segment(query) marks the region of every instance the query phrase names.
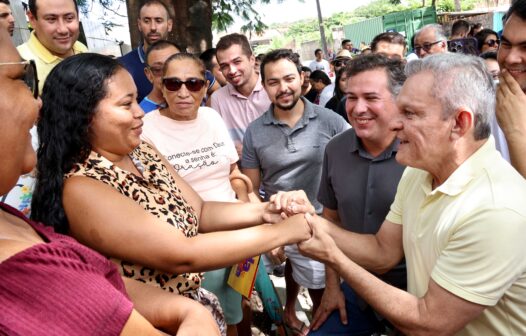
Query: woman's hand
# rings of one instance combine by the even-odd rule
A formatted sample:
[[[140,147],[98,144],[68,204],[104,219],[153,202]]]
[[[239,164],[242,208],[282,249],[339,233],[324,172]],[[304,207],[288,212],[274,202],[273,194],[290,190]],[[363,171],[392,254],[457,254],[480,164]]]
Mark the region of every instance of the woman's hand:
[[[282,218],[286,218],[293,215],[303,213],[309,213],[314,214],[315,210],[313,206],[310,202],[307,196],[303,190],[295,190],[286,192],[280,191],[270,197],[269,205],[274,212],[279,212]]]

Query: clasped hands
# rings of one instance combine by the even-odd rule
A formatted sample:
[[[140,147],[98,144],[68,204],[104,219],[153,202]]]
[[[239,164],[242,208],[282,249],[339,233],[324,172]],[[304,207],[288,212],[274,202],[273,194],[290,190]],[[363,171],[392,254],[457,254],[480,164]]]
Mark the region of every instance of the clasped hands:
[[[286,193],[281,191],[271,196],[269,201],[268,210],[264,217],[266,222],[275,224],[284,221],[294,223],[290,230],[298,231],[298,233],[304,232],[295,242],[298,243],[298,247],[301,253],[312,258],[323,262],[329,260],[336,245],[330,234],[331,223],[316,214],[313,206],[303,190],[287,191]],[[301,229],[309,230],[305,232]]]

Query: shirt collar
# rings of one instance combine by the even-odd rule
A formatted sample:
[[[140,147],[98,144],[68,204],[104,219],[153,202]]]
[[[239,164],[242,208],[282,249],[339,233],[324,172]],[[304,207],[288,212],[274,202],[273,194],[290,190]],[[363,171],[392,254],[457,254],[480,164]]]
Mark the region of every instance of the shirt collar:
[[[58,61],[62,61],[63,58],[52,54],[40,41],[36,35],[34,30],[32,31],[28,42],[29,47],[32,49],[33,53],[39,56],[45,63],[50,64]],[[77,40],[72,47],[74,54],[84,51],[79,42]]]
[[[396,155],[398,148],[399,144],[399,140],[396,138],[381,154],[374,158],[366,151],[364,147],[354,130],[352,130],[352,136],[350,140],[349,146],[349,150],[351,153],[358,152],[359,156],[369,159],[373,161],[380,161],[387,160],[391,158]]]
[[[472,180],[482,173],[485,167],[489,164],[488,161],[492,161],[497,159],[497,152],[495,148],[495,141],[493,136],[490,136],[486,142],[466,160],[448,177],[446,181],[439,186],[434,190],[432,190],[432,178],[431,174],[428,174],[427,182],[424,186],[424,191],[429,195],[433,195],[438,193],[442,193],[447,195],[454,196],[460,194]]]
[[[146,64],[145,63],[146,56],[144,50],[144,46],[142,42],[137,48],[137,50],[138,56],[142,64]]]

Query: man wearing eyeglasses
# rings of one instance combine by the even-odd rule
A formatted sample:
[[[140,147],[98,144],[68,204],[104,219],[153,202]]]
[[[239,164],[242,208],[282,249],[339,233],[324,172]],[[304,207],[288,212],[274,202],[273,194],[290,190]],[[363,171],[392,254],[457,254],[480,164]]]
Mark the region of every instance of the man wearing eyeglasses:
[[[507,14],[497,58],[501,70],[497,92],[497,103],[496,114],[498,123],[504,134],[503,144],[508,146],[500,149],[504,156],[508,154],[512,164],[526,179],[526,52],[524,48],[526,44],[526,1],[520,0],[513,3]]]
[[[9,0],[0,0],[0,29],[6,29],[11,36],[13,36],[15,20],[12,14],[12,13]]]
[[[172,55],[180,52],[180,48],[174,43],[163,39],[152,44],[148,50],[145,57],[146,62],[144,71],[148,79],[152,84],[153,87],[149,94],[140,102],[140,106],[146,114],[147,113],[165,106],[165,99],[162,93],[162,72],[165,61]]]
[[[445,35],[444,30],[442,26],[438,24],[430,24],[425,26],[419,30],[415,34],[415,41],[414,50],[419,58],[423,58],[429,55],[447,52],[447,39]]]
[[[29,0],[28,5],[29,9],[28,14],[29,21],[34,30],[31,34],[29,40],[25,43],[17,47],[20,54],[25,60],[34,60],[36,64],[39,81],[39,92],[41,92],[46,78],[53,68],[65,58],[80,53],[87,51],[87,47],[78,41],[79,33],[79,21],[77,4],[75,0],[37,0]]]

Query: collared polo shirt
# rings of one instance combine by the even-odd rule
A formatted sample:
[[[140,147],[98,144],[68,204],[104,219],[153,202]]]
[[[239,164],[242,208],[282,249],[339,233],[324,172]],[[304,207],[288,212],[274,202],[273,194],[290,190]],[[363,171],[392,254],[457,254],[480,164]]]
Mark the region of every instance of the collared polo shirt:
[[[350,129],[335,137],[328,143],[325,152],[322,170],[322,176],[317,199],[328,209],[337,210],[339,217],[344,228],[351,231],[360,233],[375,234],[382,224],[394,199],[397,187],[405,167],[399,164],[395,158],[398,146],[397,139],[377,157],[373,157],[365,150],[354,129]]]
[[[318,201],[326,208],[337,211],[343,228],[356,233],[376,234],[383,222],[395,197],[398,184],[405,168],[395,160],[399,142],[395,139],[378,157],[372,157],[364,148],[354,129],[350,129],[333,138],[326,146],[322,169],[322,174],[318,194]],[[406,289],[406,276],[405,265],[403,261],[393,269],[379,277],[383,280],[400,288]]]
[[[255,87],[250,95],[246,97],[237,91],[236,88],[229,83],[225,86],[219,89],[210,97],[211,101],[211,107],[219,113],[225,122],[229,131],[232,140],[238,145],[243,143],[245,131],[250,123],[260,117],[265,111],[269,109],[271,102],[259,78]]]
[[[432,177],[428,172],[408,167],[402,177],[395,199],[387,218],[390,222],[403,225],[403,242],[408,274],[408,291],[418,297],[426,295],[430,277],[442,288],[468,301],[488,307],[456,335],[526,335],[526,329],[526,226],[526,180],[495,150],[495,139],[491,138],[456,169],[442,185],[432,189]]]
[[[137,101],[140,102],[152,91],[153,86],[146,76],[145,71],[145,53],[143,49],[143,45],[142,44],[138,46],[138,48],[134,49],[125,55],[119,58],[119,60],[124,67],[129,71],[136,85],[138,94]]]
[[[336,135],[348,129],[349,125],[341,117],[330,110],[311,103],[302,97],[305,108],[302,117],[292,128],[275,118],[273,112],[273,106],[263,115],[248,126],[244,139],[242,161],[242,167],[252,169],[256,168],[262,171],[262,183],[266,199],[281,190],[285,191],[303,189],[311,201],[315,199],[321,175],[321,165],[326,144]],[[315,201],[313,203],[317,212],[321,213],[321,204]]]
[[[30,36],[29,40],[23,44],[17,47],[17,49],[23,59],[28,60],[34,60],[37,68],[37,73],[39,81],[39,92],[41,95],[45,80],[54,67],[64,59],[55,55],[54,55],[40,42],[35,34],[34,30]],[[77,40],[73,45],[72,49],[74,54],[83,53],[88,51],[87,47]]]

